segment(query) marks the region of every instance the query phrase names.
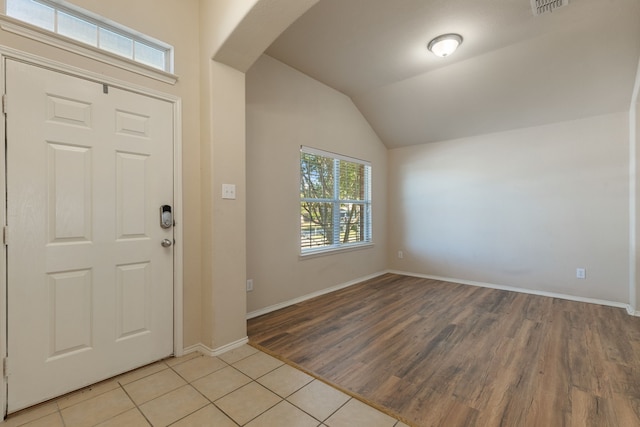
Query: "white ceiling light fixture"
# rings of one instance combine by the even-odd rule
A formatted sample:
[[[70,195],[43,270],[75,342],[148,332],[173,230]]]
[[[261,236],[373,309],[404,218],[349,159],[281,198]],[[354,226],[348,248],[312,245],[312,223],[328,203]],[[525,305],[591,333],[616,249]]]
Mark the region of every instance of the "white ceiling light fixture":
[[[459,34],[452,34],[447,34],[441,35],[435,38],[428,43],[428,49],[437,56],[442,57],[446,57],[452,54],[458,47],[462,43],[463,39]]]

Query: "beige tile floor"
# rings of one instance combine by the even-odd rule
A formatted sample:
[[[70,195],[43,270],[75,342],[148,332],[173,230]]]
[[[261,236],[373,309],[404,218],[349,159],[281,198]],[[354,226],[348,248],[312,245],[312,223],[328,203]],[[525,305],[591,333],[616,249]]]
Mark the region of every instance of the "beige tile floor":
[[[244,345],[215,358],[194,353],[181,357],[164,360],[9,416],[2,427],[28,426],[33,427],[81,427],[85,426],[118,427],[156,426],[197,427],[201,426],[232,427],[238,426],[257,427],[360,427],[407,427],[403,423],[248,345]]]

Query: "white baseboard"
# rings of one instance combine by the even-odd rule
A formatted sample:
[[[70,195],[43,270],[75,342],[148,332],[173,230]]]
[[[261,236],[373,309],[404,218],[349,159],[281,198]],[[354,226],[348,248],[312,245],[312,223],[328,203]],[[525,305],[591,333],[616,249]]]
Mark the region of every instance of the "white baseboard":
[[[217,348],[216,349],[212,349],[205,345],[201,343],[196,344],[188,347],[183,350],[184,355],[196,352],[209,356],[218,356],[229,351],[248,343],[248,337],[246,337],[236,341]]]
[[[319,296],[345,288],[380,276],[387,273],[387,271],[383,271],[355,279],[351,281],[334,286],[309,294],[297,298],[273,305],[247,313],[247,319],[251,319],[301,302]]]
[[[184,348],[182,352],[182,356],[187,355],[196,352],[203,354],[207,354],[210,350],[208,347],[200,343],[199,343]]]
[[[611,301],[577,296],[552,292],[507,286],[481,282],[445,277],[407,272],[395,270],[389,270],[388,273],[443,281],[481,287],[515,292],[543,296],[562,299],[579,302],[582,302],[627,309],[628,314],[638,316],[639,314],[630,305],[618,302]]]
[[[437,280],[467,285],[515,292],[549,297],[614,307],[626,309],[629,315],[640,317],[640,311],[636,310],[629,304],[606,300],[590,298],[545,291],[531,289],[500,285],[489,283],[431,275],[395,270],[388,270],[355,279],[351,281],[328,288],[290,300],[254,311],[247,314],[247,319],[251,319],[304,301],[319,296],[345,288],[380,276],[387,273]]]

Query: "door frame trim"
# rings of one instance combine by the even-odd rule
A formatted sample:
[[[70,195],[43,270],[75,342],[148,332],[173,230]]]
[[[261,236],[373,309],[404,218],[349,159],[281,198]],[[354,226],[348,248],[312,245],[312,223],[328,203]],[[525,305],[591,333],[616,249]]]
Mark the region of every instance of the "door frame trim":
[[[172,103],[174,124],[173,141],[173,173],[174,217],[175,221],[174,232],[173,308],[173,346],[174,356],[178,357],[184,354],[183,331],[184,318],[183,295],[183,217],[182,168],[182,101],[180,97],[62,63],[8,47],[0,44],[0,94],[6,93],[6,74],[5,59],[12,59],[87,80],[94,81],[124,90],[159,99]],[[7,335],[8,331],[7,318],[8,303],[7,298],[7,246],[1,243],[0,256],[2,260],[0,264],[0,358],[7,358]],[[6,226],[6,157],[5,150],[0,150],[0,185],[5,196],[0,201],[0,227]],[[0,419],[1,425],[7,414],[7,382],[4,373],[0,372],[0,407],[2,411]],[[6,121],[3,114],[0,118],[0,135],[6,135]]]

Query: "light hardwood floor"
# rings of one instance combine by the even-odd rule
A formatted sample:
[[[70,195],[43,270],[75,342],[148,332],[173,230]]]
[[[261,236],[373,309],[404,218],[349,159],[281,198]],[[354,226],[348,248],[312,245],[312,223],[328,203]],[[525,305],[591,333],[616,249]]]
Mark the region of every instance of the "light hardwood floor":
[[[614,427],[640,426],[640,318],[629,316],[623,309],[391,274],[386,275],[250,320],[248,326],[250,342],[367,401],[416,426],[518,426],[610,426]]]

